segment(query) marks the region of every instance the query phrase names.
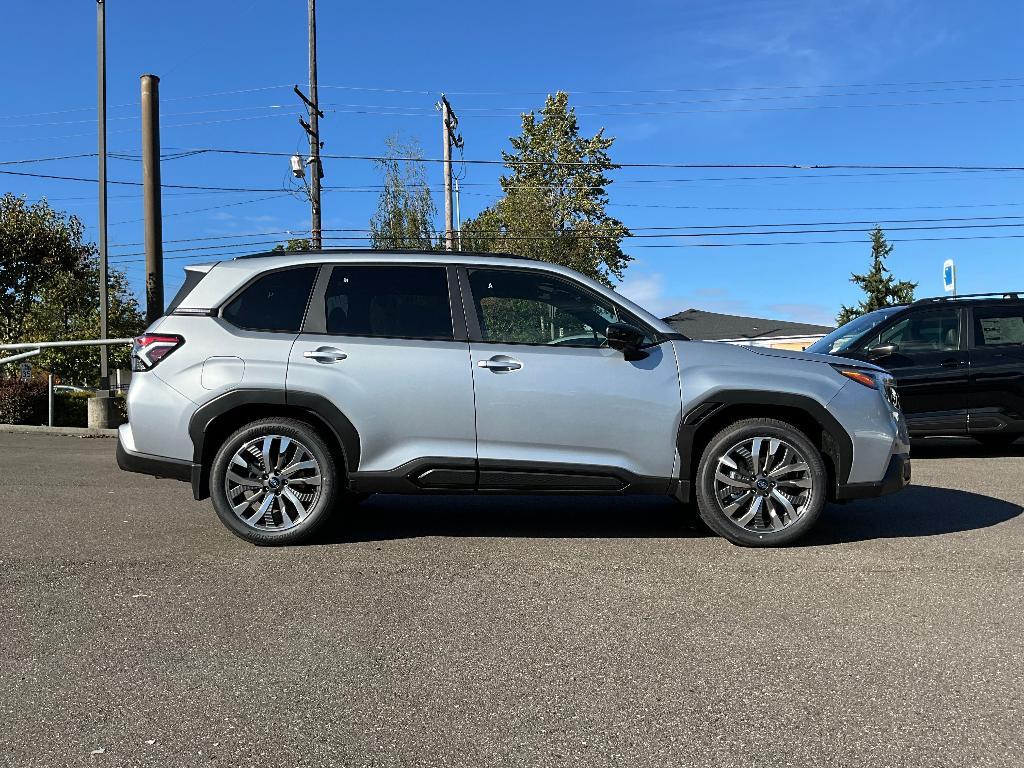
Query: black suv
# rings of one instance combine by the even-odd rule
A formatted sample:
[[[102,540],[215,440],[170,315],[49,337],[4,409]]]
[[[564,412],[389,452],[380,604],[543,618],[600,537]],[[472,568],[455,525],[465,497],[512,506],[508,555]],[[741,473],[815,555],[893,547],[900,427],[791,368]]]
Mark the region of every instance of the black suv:
[[[922,299],[911,304],[884,308],[860,316],[811,345],[807,351],[869,361],[887,369],[896,377],[898,394],[912,436],[967,435],[994,447],[1006,446],[1024,434],[1024,301],[1017,292]]]

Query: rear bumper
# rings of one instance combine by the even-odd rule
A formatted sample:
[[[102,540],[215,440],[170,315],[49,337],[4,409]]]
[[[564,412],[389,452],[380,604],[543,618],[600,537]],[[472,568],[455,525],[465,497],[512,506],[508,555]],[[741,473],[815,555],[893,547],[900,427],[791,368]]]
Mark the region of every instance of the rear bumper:
[[[131,472],[191,482],[193,473],[193,462],[179,460],[142,453],[131,450],[125,446],[126,424],[119,431],[116,453],[117,463],[120,469]]]
[[[909,454],[902,453],[892,455],[886,471],[881,481],[874,483],[850,483],[838,485],[836,492],[836,499],[840,501],[878,497],[896,492],[907,486],[911,479],[911,463]]]

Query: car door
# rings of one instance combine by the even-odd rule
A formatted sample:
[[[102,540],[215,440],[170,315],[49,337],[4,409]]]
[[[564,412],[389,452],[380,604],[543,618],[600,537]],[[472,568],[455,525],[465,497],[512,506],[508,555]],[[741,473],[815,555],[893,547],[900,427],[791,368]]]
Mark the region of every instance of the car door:
[[[889,370],[896,379],[898,395],[910,430],[913,434],[961,434],[966,432],[969,383],[969,362],[962,331],[964,325],[961,308],[957,306],[929,307],[925,306],[902,315],[858,347],[859,356]],[[894,350],[886,355],[880,353],[890,345]]]
[[[972,341],[970,351],[970,366],[971,388],[969,403],[969,426],[972,433],[991,432],[997,430],[1024,431],[1024,303],[986,305],[980,303],[972,308]]]
[[[384,486],[369,488],[366,484],[392,478],[401,483],[416,471],[415,480],[432,465],[467,467],[456,483],[475,483],[475,430],[472,379],[461,299],[454,317],[446,266],[404,263],[382,264],[339,263],[325,266],[315,287],[303,330],[292,347],[287,376],[287,395],[291,403],[307,392],[327,397],[351,423],[359,439],[358,473],[368,490],[385,490]]]
[[[661,491],[675,474],[675,441],[682,409],[677,362],[670,343],[648,345],[641,359],[629,360],[606,344],[607,325],[618,320],[638,324],[611,301],[586,287],[545,270],[471,267],[462,272],[476,400],[477,440],[481,490],[511,488],[611,491],[642,485]]]

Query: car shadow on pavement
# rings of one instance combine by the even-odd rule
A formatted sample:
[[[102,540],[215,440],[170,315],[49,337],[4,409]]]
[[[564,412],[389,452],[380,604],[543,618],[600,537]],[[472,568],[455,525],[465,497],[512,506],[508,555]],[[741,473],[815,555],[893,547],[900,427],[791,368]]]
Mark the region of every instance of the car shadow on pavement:
[[[887,538],[934,536],[986,528],[1013,519],[1022,513],[1022,507],[1004,500],[967,491],[920,485],[912,485],[895,494],[875,499],[852,502],[843,505],[831,504],[826,506],[817,524],[796,546],[817,546]]]
[[[924,459],[959,458],[1024,457],[1024,440],[1019,440],[1007,446],[995,447],[982,445],[972,438],[924,438],[912,440],[911,456],[913,460]]]
[[[466,496],[409,497],[383,495],[372,497],[354,509],[335,516],[311,544],[390,540],[431,536],[460,537],[561,538],[700,538],[712,535],[696,519],[693,507],[681,507],[671,500],[650,497]],[[797,546],[821,546],[885,538],[932,536],[981,529],[1013,519],[1022,513],[1022,507],[999,499],[965,491],[913,485],[896,494],[872,500],[827,505],[817,525]]]
[[[426,497],[379,495],[370,498],[354,509],[337,514],[313,543],[318,544],[412,538],[428,536],[466,537],[583,538],[683,538],[707,536],[690,509],[684,509],[670,499],[653,497],[547,496],[468,496],[442,495]]]

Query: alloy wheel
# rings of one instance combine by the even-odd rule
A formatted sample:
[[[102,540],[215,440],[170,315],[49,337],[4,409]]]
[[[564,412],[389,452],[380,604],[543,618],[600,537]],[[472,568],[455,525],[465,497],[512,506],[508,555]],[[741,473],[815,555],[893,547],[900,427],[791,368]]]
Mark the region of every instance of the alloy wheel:
[[[320,465],[311,451],[299,441],[290,437],[274,434],[257,437],[246,442],[233,454],[225,475],[224,486],[228,502],[237,517],[248,526],[261,531],[284,531],[299,525],[315,507],[320,497],[322,477]]]
[[[714,481],[715,495],[722,511],[731,523],[746,531],[762,534],[782,531],[796,522],[810,505],[815,491],[810,468],[806,459],[792,443],[778,437],[757,436],[743,439],[717,457]]]

